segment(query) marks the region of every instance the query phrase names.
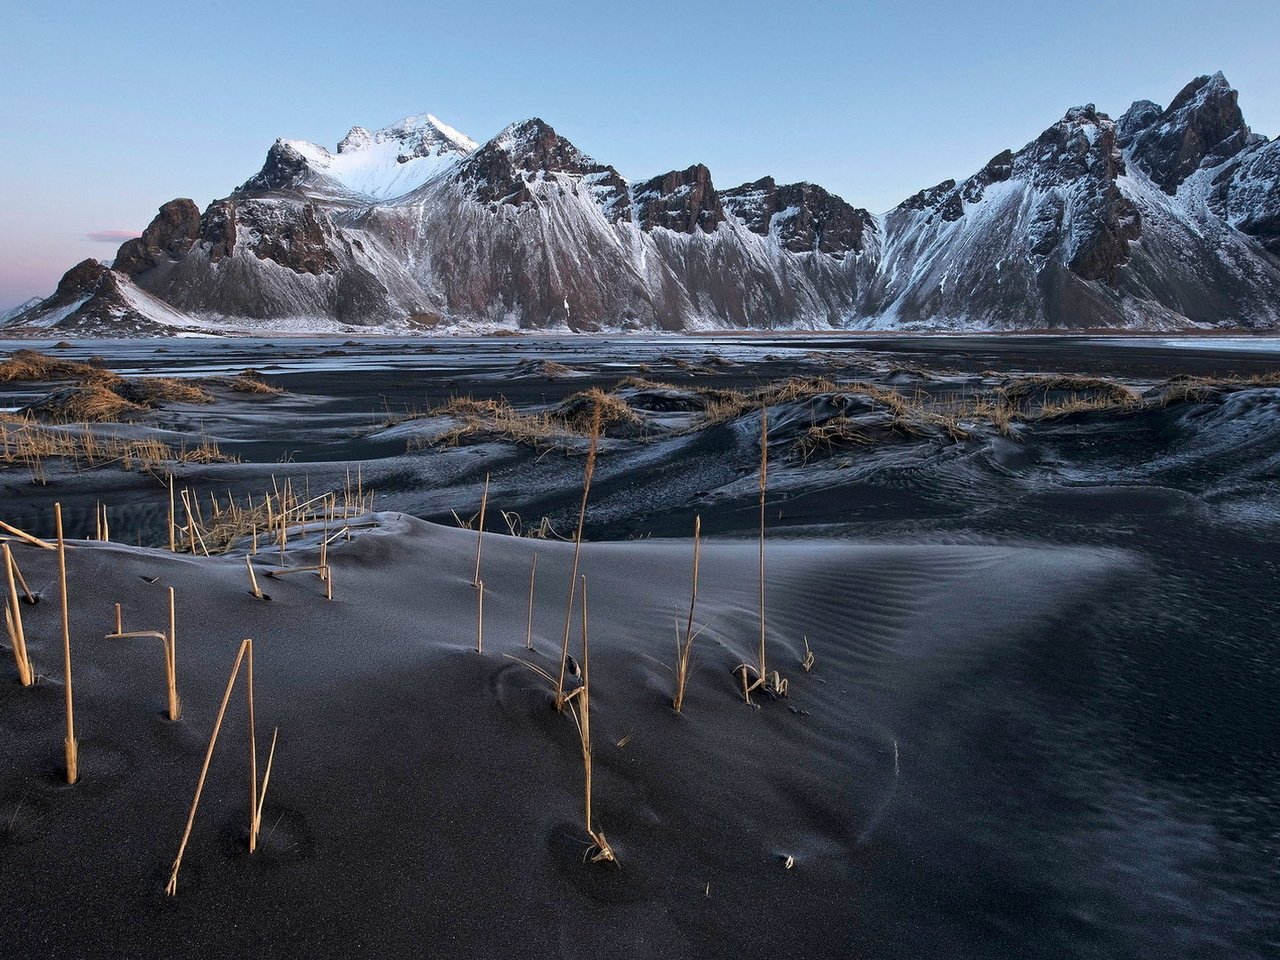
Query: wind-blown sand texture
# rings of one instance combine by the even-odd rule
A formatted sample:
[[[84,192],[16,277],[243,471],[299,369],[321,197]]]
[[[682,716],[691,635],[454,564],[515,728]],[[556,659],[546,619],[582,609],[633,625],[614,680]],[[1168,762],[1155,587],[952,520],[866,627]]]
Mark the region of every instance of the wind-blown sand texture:
[[[0,520],[48,541],[54,503],[63,503],[80,782],[66,785],[57,551],[10,538],[26,645],[39,682],[24,689],[7,636],[0,639],[0,939],[5,957],[279,956],[885,958],[1221,957],[1272,960],[1278,940],[1280,715],[1273,628],[1280,616],[1280,393],[1268,353],[1024,339],[844,342],[794,337],[709,344],[690,340],[331,343],[91,344],[64,351],[79,360],[97,351],[122,377],[232,374],[253,363],[283,394],[214,392],[211,405],[166,401],[130,423],[90,425],[92,460],[82,424],[37,423],[75,447],[75,455],[0,464]],[[605,425],[585,518],[580,574],[589,580],[593,828],[606,834],[618,863],[588,862],[582,746],[570,712],[552,710],[588,441],[573,428],[590,385],[631,413]],[[172,898],[164,895],[230,668],[244,638],[253,638],[257,779],[251,781],[244,689],[235,687]],[[760,406],[769,413],[766,594],[768,666],[788,682],[786,699],[755,690],[747,707],[732,667],[758,657]],[[503,408],[503,429],[560,416],[555,448],[484,430],[437,444],[459,421],[431,412],[456,397]],[[696,516],[702,539],[688,683],[681,713],[672,710],[678,638],[689,631]],[[118,602],[125,632],[175,633],[180,720],[169,721],[164,652],[157,636],[111,639]],[[328,506],[323,521],[278,537],[279,496]],[[370,511],[346,534],[326,494],[356,488]],[[252,782],[261,794],[274,729],[279,729],[255,853],[248,852]],[[569,379],[512,376],[525,360],[555,356],[580,373]],[[0,385],[6,407],[32,404],[57,384]],[[116,458],[125,443],[168,445],[154,460]],[[207,441],[230,459],[178,459]],[[478,513],[491,477],[477,579]],[[990,412],[1002,395],[1020,403],[1006,420]],[[580,608],[573,608],[570,652],[580,654]],[[169,551],[170,474],[178,519]]]
[[[886,862],[910,855],[884,805],[921,774],[909,747],[895,747],[896,712],[936,682],[929,654],[950,647],[971,670],[1054,621],[1133,564],[1116,551],[975,546],[873,546],[785,543],[771,549],[771,657],[791,678],[791,698],[745,707],[729,669],[752,652],[756,637],[755,546],[711,543],[703,548],[699,605],[709,625],[700,639],[683,716],[671,711],[671,612],[687,593],[687,543],[584,544],[581,566],[591,585],[596,815],[625,866],[583,865],[579,746],[569,715],[554,713],[547,684],[503,652],[554,668],[573,545],[486,537],[486,653],[474,651],[474,534],[383,513],[377,527],[330,548],[343,592],[330,604],[299,578],[273,583],[269,604],[250,596],[240,557],[198,558],[79,541],[68,554],[82,784],[58,784],[61,726],[54,557],[24,550],[26,573],[45,601],[27,610],[28,647],[42,679],[35,688],[0,685],[0,736],[6,758],[3,819],[12,821],[2,847],[5,884],[22,902],[21,921],[6,932],[31,945],[93,904],[83,935],[107,956],[178,952],[199,943],[204,956],[249,952],[265,937],[276,955],[323,956],[337,943],[381,955],[423,949],[434,956],[577,955],[625,942],[631,955],[713,954],[764,913],[770,921],[743,950],[825,956],[836,941],[853,951],[867,933],[864,902]],[[259,724],[282,731],[258,852],[248,855],[243,711],[229,711],[173,904],[160,898],[228,669],[242,636],[253,635]],[[179,596],[184,716],[177,724],[164,718],[163,677],[150,647],[101,639],[117,597],[131,621],[164,622],[170,584]],[[533,655],[523,653],[527,569],[535,546],[542,558]],[[823,669],[805,676],[801,634],[808,633]],[[294,545],[291,562],[311,561],[317,550]],[[1013,617],[1003,600],[1012,589],[1022,598]]]

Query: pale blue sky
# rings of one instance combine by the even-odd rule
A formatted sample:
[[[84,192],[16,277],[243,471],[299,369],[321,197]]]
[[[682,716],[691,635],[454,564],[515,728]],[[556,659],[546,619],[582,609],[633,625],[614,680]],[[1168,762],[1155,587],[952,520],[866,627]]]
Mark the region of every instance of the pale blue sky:
[[[353,124],[377,128],[409,113],[430,112],[482,142],[512,120],[540,115],[587,152],[637,178],[704,161],[721,187],[771,174],[783,181],[813,179],[858,205],[881,212],[922,187],[971,173],[1002,148],[1021,146],[1076,104],[1092,101],[1115,116],[1137,97],[1167,103],[1188,79],[1220,68],[1241,92],[1241,106],[1255,131],[1280,134],[1280,3],[1270,2],[1070,2],[905,0],[897,3],[649,2],[618,4],[582,0],[422,2],[56,2],[0,2],[0,309],[51,290],[64,269],[86,256],[112,257],[115,245],[88,239],[89,234],[141,230],[164,200],[189,195],[203,207],[255,172],[277,135],[334,145]]]

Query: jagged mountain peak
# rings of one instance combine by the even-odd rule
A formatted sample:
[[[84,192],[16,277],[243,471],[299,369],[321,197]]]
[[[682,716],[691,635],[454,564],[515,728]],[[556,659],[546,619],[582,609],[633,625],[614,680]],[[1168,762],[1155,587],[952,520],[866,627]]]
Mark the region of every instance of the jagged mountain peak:
[[[1125,142],[1135,163],[1166,193],[1173,194],[1184,181],[1200,168],[1218,166],[1255,141],[1238,105],[1238,95],[1220,71],[1214,74],[1197,77],[1186,85],[1163,112],[1153,117],[1149,110],[1143,112],[1144,126],[1138,126],[1134,117],[1125,127]]]
[[[1122,147],[1127,147],[1136,134],[1149,127],[1163,114],[1165,108],[1152,100],[1136,100],[1116,122],[1118,140]]]
[[[477,142],[429,113],[407,116],[392,124],[372,132],[361,126],[354,126],[337,146],[338,154],[349,154],[377,144],[392,142],[402,145],[398,158],[406,159],[448,153],[467,154],[477,147]]]
[[[697,163],[630,184],[612,167],[590,157],[538,116],[514,123],[480,146],[427,113],[374,130],[354,126],[333,152],[307,141],[279,139],[259,174],[200,214],[189,200],[167,203],[140,237],[123,245],[112,270],[92,261],[72,268],[57,293],[2,325],[134,333],[196,322],[214,327],[321,329],[330,324],[366,324],[400,330],[473,325],[572,330],[803,327],[1034,329],[1052,327],[1280,326],[1280,143],[1250,134],[1226,77],[1218,74],[1195,78],[1166,106],[1140,99],[1115,120],[1088,103],[1069,109],[1022,148],[1001,150],[971,176],[922,191],[878,219],[812,182],[782,184],[768,175],[730,189],[718,189],[707,166]]]
[[[338,145],[336,154],[311,141],[281,138],[275,141],[260,172],[235,190],[235,195],[250,195],[273,191],[288,191],[310,196],[381,202],[408,194],[451,167],[476,148],[475,141],[429,114],[413,115],[374,132],[354,126]]]
[[[525,170],[555,172],[579,172],[583,167],[600,165],[541,118],[535,117],[510,124],[481,148],[480,152],[500,152],[508,155],[516,165]]]
[[[545,121],[536,117],[513,123],[467,157],[458,168],[456,178],[473,199],[486,203],[519,206],[534,202],[540,184],[558,181],[562,178],[586,183],[594,199],[612,220],[630,219],[626,181],[614,167],[599,162],[587,155]]]
[[[1193,104],[1204,104],[1217,100],[1229,100],[1234,104],[1237,98],[1237,93],[1227,80],[1223,72],[1219,70],[1210,75],[1202,75],[1188,82],[1169,105],[1168,111],[1173,112]]]
[[[725,209],[754,233],[764,236],[775,236],[783,248],[794,253],[818,252],[842,261],[849,252],[860,253],[868,246],[868,238],[877,232],[875,219],[866,209],[858,209],[820,186],[806,181],[780,185],[770,175],[760,179],[719,193]]]

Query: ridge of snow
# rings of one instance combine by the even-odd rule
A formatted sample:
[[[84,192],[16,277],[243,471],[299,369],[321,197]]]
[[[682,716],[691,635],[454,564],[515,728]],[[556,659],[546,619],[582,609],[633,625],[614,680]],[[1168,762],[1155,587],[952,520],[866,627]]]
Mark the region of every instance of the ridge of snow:
[[[453,167],[463,157],[477,147],[475,141],[428,113],[408,117],[371,133],[361,127],[354,127],[340,143],[336,153],[310,141],[285,139],[281,141],[302,156],[312,169],[335,183],[340,189],[374,201],[391,200],[413,191],[437,175]]]
[[[10,321],[43,302],[44,297],[33,297],[22,303],[0,314],[0,326],[4,326]]]

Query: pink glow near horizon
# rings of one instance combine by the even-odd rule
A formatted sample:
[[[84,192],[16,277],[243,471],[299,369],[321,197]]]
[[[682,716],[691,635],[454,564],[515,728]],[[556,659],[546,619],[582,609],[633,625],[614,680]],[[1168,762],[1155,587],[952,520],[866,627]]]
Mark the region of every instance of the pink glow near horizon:
[[[119,244],[127,240],[139,237],[141,233],[135,230],[103,230],[99,231],[91,231],[85,235],[86,239],[94,242]]]

